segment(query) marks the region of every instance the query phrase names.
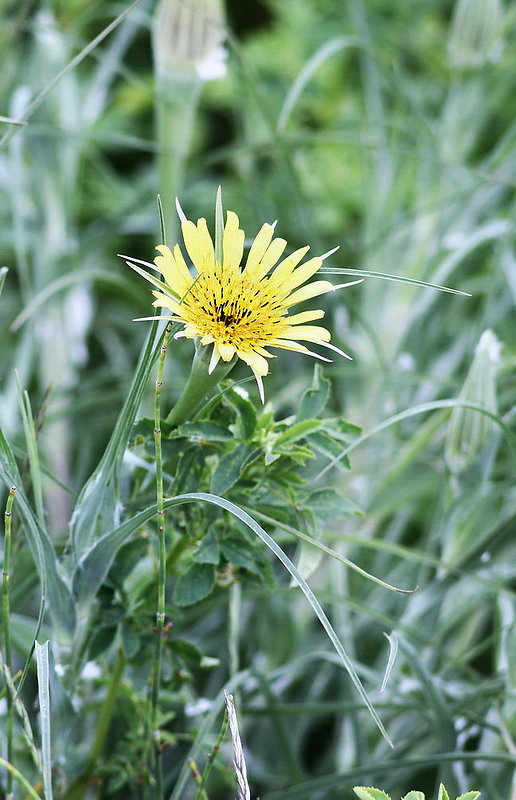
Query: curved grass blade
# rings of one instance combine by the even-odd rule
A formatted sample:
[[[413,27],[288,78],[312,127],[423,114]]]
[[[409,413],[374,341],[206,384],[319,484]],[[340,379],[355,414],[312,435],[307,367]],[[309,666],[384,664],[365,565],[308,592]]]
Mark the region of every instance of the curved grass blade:
[[[351,36],[339,36],[323,44],[307,62],[294,81],[285,99],[278,118],[277,127],[277,132],[281,134],[284,132],[293,110],[305,88],[317,70],[332,56],[339,51],[349,47],[358,47],[363,46],[363,42],[357,37]]]
[[[105,271],[92,269],[87,272],[83,270],[77,270],[60,277],[46,285],[44,289],[34,294],[31,300],[18,315],[11,324],[10,329],[15,332],[30,318],[31,318],[40,307],[50,299],[66,289],[79,283],[97,281],[106,283],[119,290],[121,289],[128,291],[127,283],[119,276],[110,274]]]
[[[8,487],[17,486],[17,509],[24,526],[25,535],[40,578],[41,586],[41,603],[43,608],[48,597],[49,609],[53,622],[57,629],[67,634],[71,633],[75,626],[75,608],[70,591],[59,573],[57,556],[52,543],[46,531],[36,518],[25,495],[17,465],[8,443],[0,428],[0,478]],[[40,615],[38,627],[42,619],[42,610],[40,607]]]
[[[324,553],[339,561],[365,578],[374,582],[388,590],[404,594],[408,594],[413,593],[417,589],[402,589],[386,582],[370,573],[365,570],[353,562],[322,543],[314,539],[307,534],[297,529],[260,512],[252,511],[258,518],[279,528],[306,542],[315,548]]]
[[[206,502],[224,509],[240,520],[257,535],[279,560],[298,584],[311,606],[344,665],[354,685],[381,733],[389,745],[393,745],[377,713],[371,703],[354,668],[348,655],[314,594],[295,566],[277,544],[249,514],[233,503],[216,495],[201,492],[181,495],[164,500],[164,510],[183,503]],[[99,539],[80,561],[74,579],[74,589],[80,601],[87,601],[93,597],[106,576],[119,548],[135,530],[156,514],[157,505],[154,504]]]
[[[348,268],[322,267],[317,274],[336,275],[350,275],[364,278],[368,277],[409,284],[453,294],[468,297],[472,296],[470,293],[433,283],[411,278],[367,270],[361,270]]]
[[[396,423],[422,413],[445,408],[465,408],[479,412],[485,415],[495,422],[501,429],[510,447],[516,454],[516,438],[510,429],[499,416],[482,407],[475,404],[459,400],[441,400],[418,405],[392,416],[384,420],[362,435],[346,448],[336,457],[331,460],[312,480],[318,481],[325,473],[357,447],[365,441],[378,433]]]
[[[40,794],[39,796],[29,782],[11,763],[0,757],[0,766],[5,768],[23,788],[28,793],[28,797],[32,798],[32,800],[41,800]]]

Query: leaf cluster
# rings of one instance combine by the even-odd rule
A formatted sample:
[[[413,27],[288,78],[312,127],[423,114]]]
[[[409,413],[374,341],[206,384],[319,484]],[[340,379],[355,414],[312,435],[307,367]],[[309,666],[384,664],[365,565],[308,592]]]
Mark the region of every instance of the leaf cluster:
[[[360,800],[391,800],[390,796],[382,791],[372,787],[354,787],[354,792]],[[402,800],[425,800],[425,796],[422,792],[416,791],[411,791],[403,797]],[[456,797],[456,800],[477,800],[480,796],[480,792],[475,791],[471,791]],[[439,789],[437,800],[450,800],[449,794],[441,782]]]
[[[329,397],[330,385],[317,365],[312,385],[301,397],[296,414],[277,421],[269,407],[258,411],[253,402],[239,386],[225,384],[216,402],[209,402],[193,421],[174,428],[163,420],[161,427],[164,472],[168,479],[165,492],[170,496],[199,491],[225,497],[240,506],[262,514],[282,525],[291,526],[317,538],[323,525],[358,511],[357,507],[331,487],[310,488],[308,479],[302,474],[306,465],[321,455],[334,458],[360,432],[359,428],[339,418],[319,419]],[[186,505],[174,514],[174,536],[180,535],[182,542],[180,559],[171,566],[178,576],[172,601],[178,606],[190,606],[208,596],[216,585],[224,586],[241,579],[273,586],[274,576],[262,548],[253,535],[233,516],[218,509]],[[144,417],[134,427],[131,446],[151,464],[154,457],[154,421]],[[343,471],[349,468],[348,459],[342,459],[338,465]]]

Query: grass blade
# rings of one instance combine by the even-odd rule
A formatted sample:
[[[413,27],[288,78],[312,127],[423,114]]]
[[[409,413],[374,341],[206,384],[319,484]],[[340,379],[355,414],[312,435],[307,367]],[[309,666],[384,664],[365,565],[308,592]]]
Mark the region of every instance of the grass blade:
[[[48,640],[42,645],[35,643],[35,650],[37,666],[38,686],[38,690],[42,743],[43,779],[45,800],[53,800],[51,769],[51,726],[50,703],[49,678],[49,642]]]

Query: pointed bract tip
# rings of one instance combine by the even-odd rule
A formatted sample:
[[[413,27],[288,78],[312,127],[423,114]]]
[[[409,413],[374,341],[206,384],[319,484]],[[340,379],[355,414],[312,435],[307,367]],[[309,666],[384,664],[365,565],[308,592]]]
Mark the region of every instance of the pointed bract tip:
[[[320,256],[320,257],[323,261],[330,256],[340,249],[340,246],[337,246]]]
[[[175,202],[177,213],[181,223],[187,222],[187,218],[183,211],[178,198],[176,196]]]

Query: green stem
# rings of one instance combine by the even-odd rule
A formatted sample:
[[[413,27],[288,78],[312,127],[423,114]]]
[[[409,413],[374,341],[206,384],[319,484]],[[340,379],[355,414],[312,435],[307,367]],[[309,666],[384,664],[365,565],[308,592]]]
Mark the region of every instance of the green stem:
[[[9,595],[10,583],[10,562],[11,546],[12,512],[16,487],[11,487],[7,500],[4,516],[5,522],[4,559],[2,581],[2,611],[5,647],[5,662],[7,670],[11,670],[12,666],[11,632],[10,625],[10,599]],[[7,724],[6,729],[7,751],[7,762],[12,763],[13,755],[13,696],[8,689],[7,694]],[[6,792],[7,797],[12,796],[13,786],[13,772],[8,769]]]
[[[156,118],[159,153],[158,159],[160,192],[163,204],[164,216],[167,222],[167,238],[174,243],[177,239],[177,217],[175,209],[175,199],[180,193],[187,158],[190,150],[195,128],[195,122],[202,86],[202,82],[194,71],[188,72],[157,69],[156,82]]]
[[[33,800],[41,800],[40,796],[36,792],[31,785],[19,771],[8,761],[0,757],[0,766],[5,768],[8,772],[8,780],[15,778],[29,795]]]
[[[205,401],[209,395],[221,380],[226,376],[236,363],[236,358],[229,362],[220,362],[210,375],[208,371],[209,362],[211,355],[211,347],[199,346],[196,351],[187,383],[179,399],[167,417],[167,422],[175,426],[179,425],[191,418],[201,403]]]
[[[153,750],[152,763],[156,761],[155,754],[159,745],[158,714],[159,695],[165,614],[166,562],[166,543],[164,521],[163,494],[163,470],[161,428],[161,396],[163,372],[167,349],[173,325],[168,324],[165,331],[159,357],[157,375],[155,386],[155,409],[154,432],[156,472],[157,516],[158,538],[158,591],[156,621],[156,629],[155,652],[151,691],[151,699],[150,720],[152,732],[156,745]],[[163,796],[163,780],[161,759],[157,759],[156,768],[157,792],[156,797],[160,800]]]
[[[94,738],[87,764],[86,771],[87,776],[91,775],[94,770],[103,748],[106,738],[113,713],[116,707],[116,701],[125,666],[125,655],[121,646],[118,650],[112,673],[108,691],[101,708],[97,724]]]

